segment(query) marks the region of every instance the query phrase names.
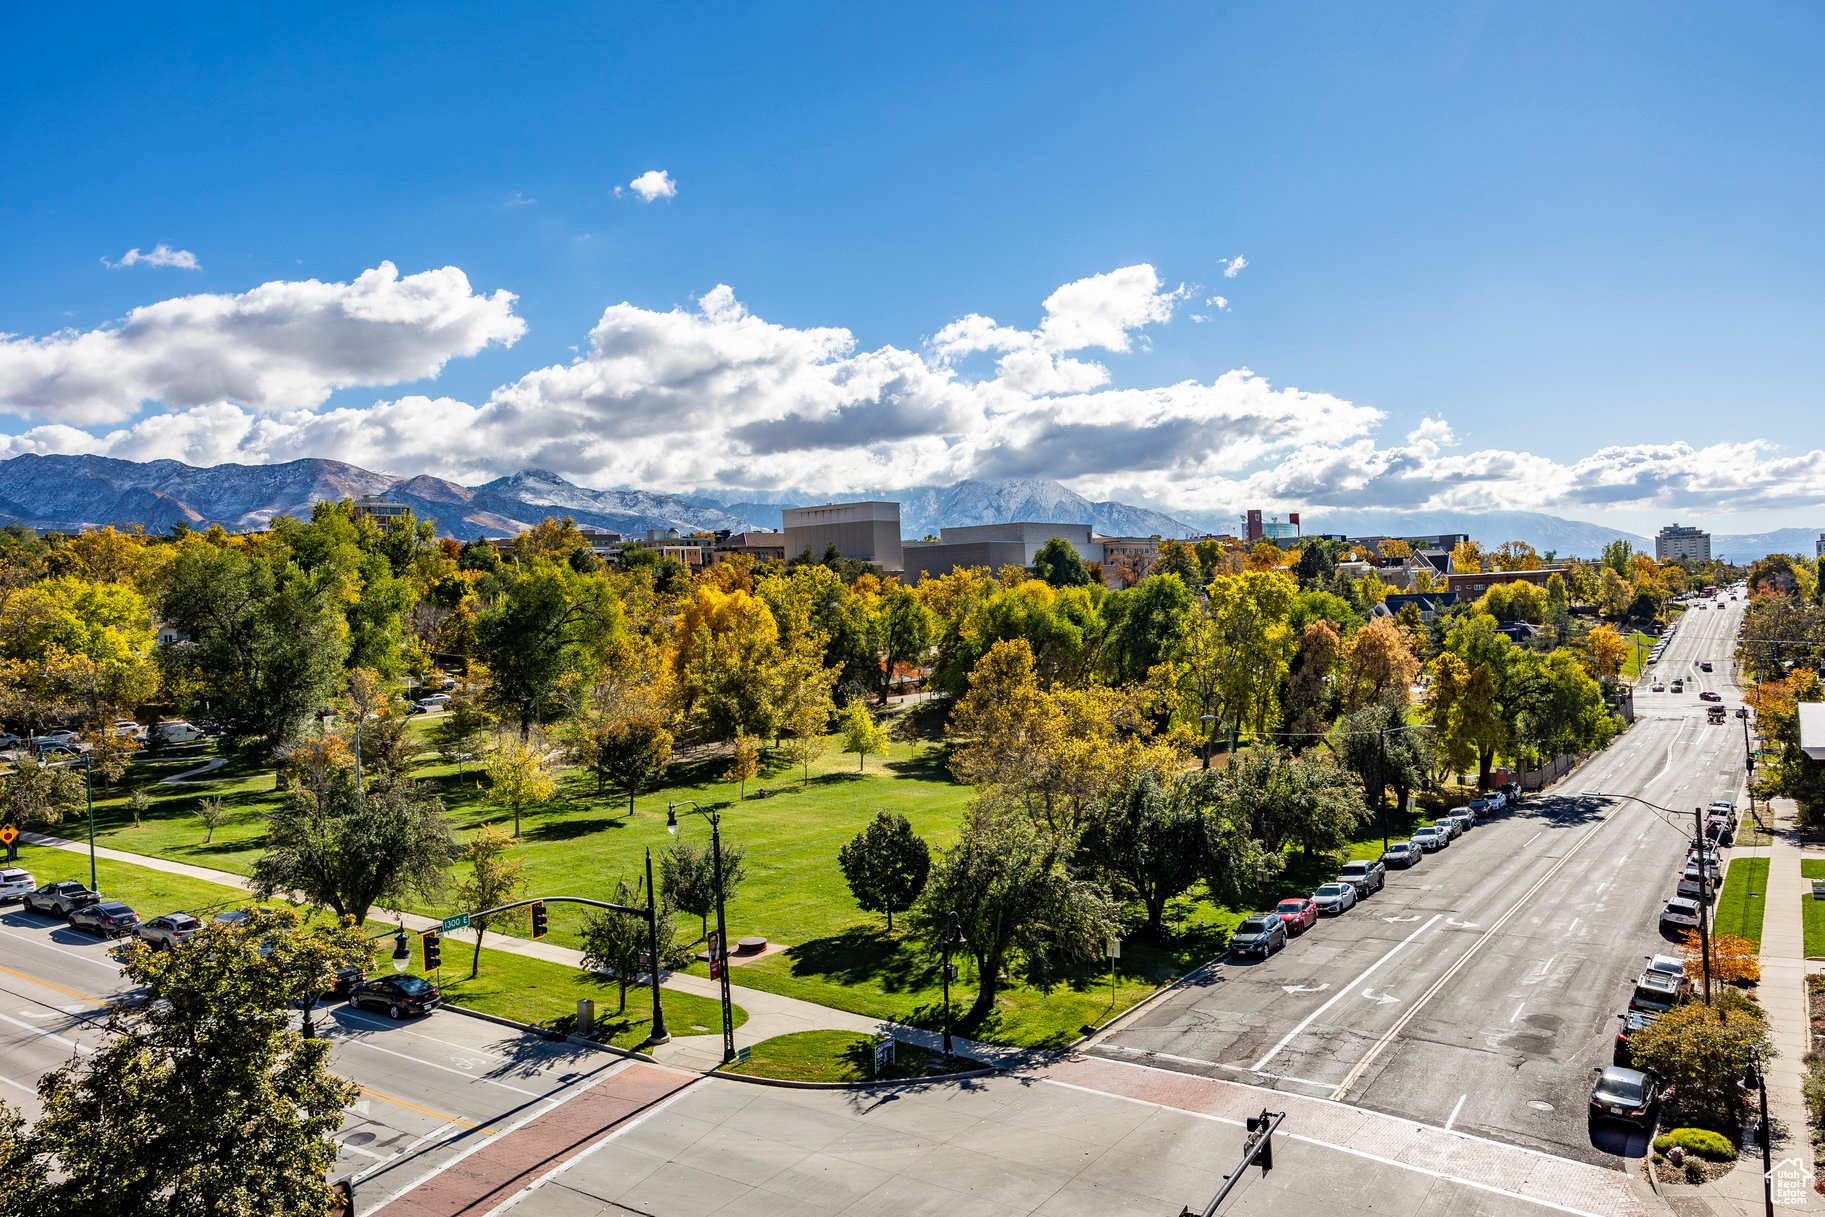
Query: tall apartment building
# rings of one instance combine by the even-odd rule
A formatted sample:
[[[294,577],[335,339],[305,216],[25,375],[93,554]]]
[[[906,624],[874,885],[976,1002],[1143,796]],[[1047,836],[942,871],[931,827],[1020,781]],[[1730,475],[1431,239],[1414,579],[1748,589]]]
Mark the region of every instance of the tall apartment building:
[[[789,560],[809,549],[820,558],[829,545],[834,544],[843,557],[872,563],[887,571],[898,572],[904,569],[900,529],[900,506],[898,502],[867,501],[785,509],[782,514],[785,554]]]
[[[1816,556],[1825,558],[1825,532],[1822,532],[1816,544]]]
[[[1707,562],[1711,560],[1711,539],[1709,534],[1699,529],[1672,524],[1663,527],[1656,536],[1656,559],[1662,561],[1685,559]]]

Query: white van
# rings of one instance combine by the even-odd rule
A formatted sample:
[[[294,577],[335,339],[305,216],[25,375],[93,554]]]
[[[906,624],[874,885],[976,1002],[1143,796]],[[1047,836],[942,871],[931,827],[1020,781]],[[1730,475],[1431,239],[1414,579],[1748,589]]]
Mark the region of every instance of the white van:
[[[195,743],[205,739],[205,733],[199,728],[188,722],[179,720],[158,723],[152,730],[160,742],[168,745]]]

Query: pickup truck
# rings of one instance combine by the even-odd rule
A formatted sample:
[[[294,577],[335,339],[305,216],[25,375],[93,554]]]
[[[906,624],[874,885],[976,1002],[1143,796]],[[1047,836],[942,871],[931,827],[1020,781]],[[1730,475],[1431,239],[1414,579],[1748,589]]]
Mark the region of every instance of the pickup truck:
[[[1386,885],[1386,867],[1378,861],[1358,859],[1345,863],[1338,877],[1339,881],[1349,883],[1355,887],[1359,898],[1372,894]]]
[[[97,903],[101,900],[101,896],[78,881],[57,881],[43,886],[23,896],[22,903],[24,909],[66,919],[72,911]]]

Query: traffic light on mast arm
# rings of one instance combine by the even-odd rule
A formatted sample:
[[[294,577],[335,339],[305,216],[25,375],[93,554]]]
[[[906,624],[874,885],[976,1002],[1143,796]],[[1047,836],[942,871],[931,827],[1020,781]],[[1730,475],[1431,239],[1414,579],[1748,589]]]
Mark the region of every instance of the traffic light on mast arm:
[[[531,937],[536,940],[545,936],[547,932],[547,914],[544,904],[542,900],[530,904],[532,929]]]
[[[424,968],[427,972],[435,970],[440,966],[441,958],[441,944],[439,930],[426,930],[421,937]]]

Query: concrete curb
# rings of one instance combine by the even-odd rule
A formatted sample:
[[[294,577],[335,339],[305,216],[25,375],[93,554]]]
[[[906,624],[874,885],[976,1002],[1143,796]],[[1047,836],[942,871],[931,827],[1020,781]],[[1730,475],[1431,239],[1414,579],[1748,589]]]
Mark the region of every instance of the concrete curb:
[[[1000,1068],[984,1068],[975,1070],[937,1075],[931,1077],[852,1082],[809,1082],[726,1073],[719,1069],[706,1072],[702,1076],[743,1083],[793,1089],[814,1090],[830,1090],[879,1089],[901,1086],[919,1086],[1000,1075],[1007,1071]]]

